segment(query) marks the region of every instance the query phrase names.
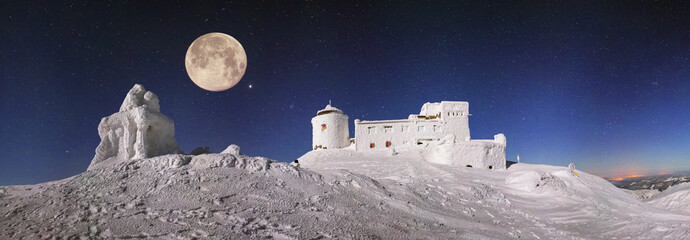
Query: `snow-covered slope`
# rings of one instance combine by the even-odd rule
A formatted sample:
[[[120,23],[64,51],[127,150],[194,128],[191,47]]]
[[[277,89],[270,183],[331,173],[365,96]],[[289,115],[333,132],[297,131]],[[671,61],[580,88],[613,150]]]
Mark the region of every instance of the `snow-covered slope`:
[[[462,233],[470,233],[492,238],[505,238],[509,237],[561,239],[567,238],[608,239],[620,238],[653,239],[680,239],[690,237],[690,218],[687,214],[655,208],[632,197],[602,178],[578,171],[578,176],[574,176],[564,167],[524,164],[514,164],[506,170],[489,171],[470,168],[431,164],[420,160],[419,153],[412,151],[392,156],[382,152],[378,155],[366,155],[346,149],[309,152],[299,159],[302,166],[320,173],[345,169],[368,176],[376,180],[394,194],[388,203],[401,209],[418,210],[415,215],[425,219],[433,219]]]
[[[684,183],[678,185],[672,186],[661,193],[650,199],[647,201],[652,205],[670,210],[681,211],[690,214],[690,182]]]
[[[566,168],[541,165],[516,164],[505,170],[490,171],[423,162],[418,152],[404,152],[391,156],[385,153],[363,154],[346,149],[310,151],[300,158],[301,169],[260,157],[243,156],[237,150],[222,154],[186,155],[167,155],[146,159],[124,160],[99,167],[68,179],[36,185],[0,187],[0,239],[88,238],[141,239],[231,239],[258,238],[299,239],[337,238],[354,239],[388,238],[441,239],[627,239],[684,239],[690,236],[690,214],[660,209],[635,199],[601,178],[581,172],[575,177]]]
[[[453,230],[432,220],[418,218],[412,212],[395,208],[386,203],[392,194],[376,181],[362,175],[343,170],[324,175],[262,158],[225,153],[194,156],[184,155],[166,155],[147,159],[124,161],[89,171],[68,179],[36,185],[0,187],[0,239],[41,239],[54,237],[71,238],[104,238],[127,239],[137,238],[166,239],[234,239],[253,238],[304,239],[337,238],[359,239],[392,236],[404,236],[412,238],[423,238],[430,235],[453,239]]]

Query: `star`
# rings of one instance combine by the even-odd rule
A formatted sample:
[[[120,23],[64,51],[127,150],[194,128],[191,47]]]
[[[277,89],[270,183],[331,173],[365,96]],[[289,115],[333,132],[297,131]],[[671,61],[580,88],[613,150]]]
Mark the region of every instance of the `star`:
[[[253,87],[252,84],[249,84],[248,87],[250,89],[254,88]]]

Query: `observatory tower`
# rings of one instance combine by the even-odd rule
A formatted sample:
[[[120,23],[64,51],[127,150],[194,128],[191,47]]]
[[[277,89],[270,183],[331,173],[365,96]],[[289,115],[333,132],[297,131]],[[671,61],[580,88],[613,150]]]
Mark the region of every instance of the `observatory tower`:
[[[349,146],[350,142],[348,120],[348,116],[344,114],[341,110],[331,106],[330,102],[325,108],[317,112],[317,116],[313,117],[311,121],[313,128],[313,149],[332,149],[341,148]]]

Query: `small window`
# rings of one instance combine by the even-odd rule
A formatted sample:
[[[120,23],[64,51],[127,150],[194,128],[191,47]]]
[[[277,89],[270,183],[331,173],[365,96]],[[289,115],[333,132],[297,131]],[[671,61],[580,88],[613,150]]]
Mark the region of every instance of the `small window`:
[[[384,132],[388,132],[386,133],[392,132],[393,127],[391,126],[384,126]]]
[[[387,148],[391,146],[391,141],[386,141],[386,146]]]
[[[425,128],[425,126],[418,126],[418,132],[423,132]]]
[[[472,165],[466,165],[466,167],[471,168],[472,168]]]
[[[367,131],[368,129],[367,133],[375,133],[376,131],[376,130],[375,126],[369,126],[368,128],[367,126]]]
[[[375,148],[375,143],[370,143],[370,148]]]
[[[432,126],[434,127],[434,131],[436,132],[440,132],[441,131],[440,126],[436,125]]]
[[[402,142],[403,145],[408,145],[409,142],[404,140]]]
[[[490,169],[493,169],[493,166],[491,165],[490,164],[488,168]]]
[[[322,124],[321,127],[321,129],[322,131],[327,129],[327,125],[326,124]]]
[[[409,132],[409,126],[402,126],[402,132]]]

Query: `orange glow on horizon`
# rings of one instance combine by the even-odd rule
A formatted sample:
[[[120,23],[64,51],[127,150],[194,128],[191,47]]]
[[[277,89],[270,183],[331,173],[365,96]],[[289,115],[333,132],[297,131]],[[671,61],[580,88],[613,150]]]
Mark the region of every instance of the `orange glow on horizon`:
[[[614,177],[609,179],[616,181],[621,181],[628,178],[633,178],[646,176],[647,175],[639,174],[631,174],[633,175],[622,176]]]

